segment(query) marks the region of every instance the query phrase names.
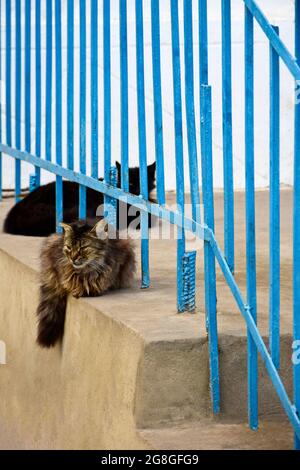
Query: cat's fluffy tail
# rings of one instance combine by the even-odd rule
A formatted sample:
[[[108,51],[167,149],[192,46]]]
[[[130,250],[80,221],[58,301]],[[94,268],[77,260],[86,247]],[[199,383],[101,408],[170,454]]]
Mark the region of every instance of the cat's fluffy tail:
[[[66,294],[59,295],[53,290],[46,286],[40,286],[40,302],[37,310],[38,324],[38,329],[37,342],[41,347],[52,348],[56,343],[62,339],[64,332],[65,317],[66,311],[67,298]]]

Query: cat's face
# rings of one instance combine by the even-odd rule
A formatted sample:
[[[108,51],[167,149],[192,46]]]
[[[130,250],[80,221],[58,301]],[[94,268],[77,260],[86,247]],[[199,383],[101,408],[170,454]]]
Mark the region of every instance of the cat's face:
[[[104,261],[107,243],[106,241],[108,225],[107,220],[103,219],[92,228],[86,224],[79,223],[69,224],[61,224],[64,230],[64,236],[63,253],[65,257],[75,270],[81,270],[90,268],[93,269]]]
[[[135,167],[133,168],[129,168],[129,191],[131,194],[138,195],[140,194],[140,167]],[[152,164],[147,166],[148,193],[150,194],[153,189],[155,188],[156,162]],[[116,162],[116,166],[118,171],[118,186],[121,187],[121,164],[118,162]]]

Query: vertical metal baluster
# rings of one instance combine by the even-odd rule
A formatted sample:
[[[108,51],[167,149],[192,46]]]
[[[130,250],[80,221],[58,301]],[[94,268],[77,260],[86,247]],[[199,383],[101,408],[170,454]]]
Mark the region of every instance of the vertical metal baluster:
[[[6,76],[5,81],[6,81],[5,85],[6,93],[6,137],[7,145],[11,146],[12,142],[11,141],[11,0],[6,0],[6,25],[5,23],[6,31]]]
[[[31,151],[31,56],[30,58],[31,50],[31,0],[26,0],[25,5],[25,149],[29,154]]]
[[[269,282],[270,284],[269,315],[270,327],[269,331],[271,356],[275,366],[278,369],[280,365],[280,88],[279,65],[279,56],[270,44],[270,278]],[[279,28],[274,26],[274,30],[279,34]]]
[[[293,226],[293,319],[294,325],[293,332],[295,341],[300,341],[300,103],[295,103],[295,115],[294,168],[294,203]],[[295,0],[295,55],[299,66],[300,64],[300,0]],[[300,364],[293,364],[294,382],[294,402],[299,418],[300,416]],[[300,451],[300,439],[295,433],[295,448]]]
[[[193,52],[193,41],[192,4],[190,0],[184,0],[184,48],[185,70],[185,93],[187,130],[190,178],[190,185],[192,208],[192,216],[194,221],[200,224],[200,201],[199,188],[198,165],[197,154],[196,131],[195,117],[194,96],[194,75]]]
[[[204,248],[205,289],[205,303],[209,341],[210,373],[210,383],[213,411],[215,413],[219,413],[220,409],[219,361],[218,356],[217,304],[216,283],[215,256],[209,241],[204,241]],[[204,222],[214,233],[214,206],[213,183],[212,144],[211,87],[206,85],[201,85],[200,94],[200,101],[201,105],[200,112],[201,134],[201,150],[202,172],[202,184],[204,211]]]
[[[16,149],[21,150],[21,86],[22,82],[21,71],[21,0],[16,0],[15,7],[15,45],[16,49],[15,82],[15,141]],[[15,196],[16,202],[20,200],[21,190],[21,162],[19,159],[15,159]]]
[[[61,9],[61,0],[55,0],[55,45],[56,67],[56,114],[55,118],[56,126],[56,164],[62,167],[62,52]],[[63,181],[61,176],[56,176],[56,226],[58,233],[62,230],[59,225],[63,218]]]
[[[36,0],[35,23],[35,38],[36,60],[36,147],[35,145],[36,156],[41,157],[41,0]],[[40,184],[40,168],[36,166],[35,171],[35,187],[38,187]]]
[[[178,0],[170,0],[171,16],[172,46],[173,87],[174,117],[175,148],[176,170],[176,193],[177,209],[182,218],[184,215],[184,204],[185,200],[184,193],[184,177],[183,154],[183,141],[182,118],[181,80],[180,59],[179,25],[178,10]],[[183,229],[177,226],[177,234],[178,238],[177,245],[177,306],[178,312],[183,312],[185,308],[183,293],[183,279],[182,275],[183,259],[185,252],[185,233]]]
[[[82,174],[86,174],[86,0],[80,0],[80,171]],[[86,187],[80,184],[79,189],[79,219],[86,219]]]
[[[98,179],[98,0],[91,0],[91,153],[92,151],[91,160],[91,177]]]
[[[148,200],[148,185],[147,162],[146,128],[145,103],[144,63],[144,44],[143,21],[143,5],[142,0],[136,0],[135,4],[136,20],[136,52],[137,88],[138,125],[139,149],[140,181],[140,188],[143,199]],[[148,213],[144,211],[141,211],[141,229],[142,273],[142,288],[148,288],[150,283],[149,272],[149,238],[148,217]]]
[[[129,191],[129,179],[128,166],[129,152],[128,107],[128,48],[127,25],[127,0],[120,0],[119,3],[120,25],[120,73],[121,77],[120,84],[121,106],[121,175],[118,176],[121,178],[121,186],[124,191]]]
[[[165,189],[164,166],[163,130],[162,103],[161,76],[161,65],[160,42],[160,15],[159,0],[151,0],[151,21],[152,43],[152,61],[153,83],[154,105],[155,135],[156,164],[157,168],[157,198],[159,204],[164,205],[165,203]]]
[[[46,67],[45,71],[46,81],[46,118],[45,141],[45,153],[47,161],[51,161],[52,157],[51,145],[52,141],[52,0],[47,0],[46,7]]]
[[[245,5],[245,148],[246,152],[245,161],[246,195],[246,254],[247,276],[247,300],[250,307],[252,316],[255,322],[257,317],[256,284],[256,251],[255,228],[255,192],[254,169],[254,69],[253,59],[254,51],[253,26],[253,16]],[[250,427],[254,430],[258,428],[258,366],[257,349],[249,331],[248,332],[248,403],[249,423]]]
[[[67,164],[69,169],[74,170],[74,0],[68,0],[67,7],[67,19],[68,17],[67,26]]]
[[[199,31],[199,68],[200,84],[208,85],[208,48],[207,43],[208,39],[207,22],[207,0],[198,0],[198,13],[199,19],[198,17]]]
[[[103,98],[104,108],[104,181],[109,184],[110,180],[111,158],[111,74],[110,41],[110,0],[103,0],[103,72],[104,94]],[[105,195],[104,202],[106,207],[105,212],[108,210],[109,204],[109,199]]]
[[[223,123],[223,167],[224,189],[224,249],[227,262],[231,271],[234,272],[234,198],[233,175],[233,160],[232,137],[232,94],[231,61],[231,0],[222,0],[222,101]]]

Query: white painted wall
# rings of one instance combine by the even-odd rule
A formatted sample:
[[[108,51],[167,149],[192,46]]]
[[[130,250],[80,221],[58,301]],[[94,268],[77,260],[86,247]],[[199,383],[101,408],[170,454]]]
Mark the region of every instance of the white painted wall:
[[[262,32],[256,27],[255,32],[255,122],[256,175],[256,186],[261,187],[268,186],[269,112],[269,48]],[[244,188],[244,91],[243,62],[243,0],[232,0],[233,112],[234,134],[234,179],[236,188]],[[213,142],[215,187],[222,187],[223,174],[222,168],[221,73],[221,31],[220,24],[221,0],[208,0],[209,29],[209,79],[212,86],[213,106]],[[167,189],[175,189],[175,170],[173,116],[173,96],[171,82],[171,39],[169,5],[169,0],[161,0],[161,23],[164,137],[166,185]],[[292,184],[293,118],[294,84],[283,64],[281,70],[281,105],[282,109],[281,130],[281,182],[288,184]],[[112,160],[119,160],[120,151],[119,100],[120,76],[119,65],[118,0],[112,0]],[[135,46],[134,0],[128,0],[129,66],[130,140],[130,165],[138,164],[136,89]],[[154,141],[150,22],[150,0],[144,0],[145,29],[145,64],[148,162],[152,162],[155,157]],[[257,0],[270,21],[280,27],[280,34],[291,51],[293,51],[293,0]],[[99,19],[99,115],[100,119],[99,128],[100,155],[99,171],[102,175],[103,161],[103,120],[102,101],[103,89],[102,74],[102,23],[100,10]],[[63,128],[64,161],[66,161],[66,9],[67,1],[63,0],[63,97],[64,101]],[[198,147],[199,154],[199,112],[197,10],[198,2],[194,0],[194,22],[195,94]],[[76,34],[75,95],[76,99],[75,120],[76,139],[75,146],[75,156],[78,168],[79,90],[79,33],[78,28]],[[4,157],[4,187],[13,187],[14,167],[12,159]],[[90,143],[89,135],[90,123],[90,101],[88,95],[87,112],[87,157],[89,169]],[[29,165],[22,164],[22,187],[28,186],[28,175],[32,170]],[[5,82],[2,88],[2,127],[5,130]],[[186,126],[184,132],[186,183],[189,183],[186,134]],[[33,98],[32,103],[32,150],[34,154],[35,133],[34,129],[35,117]],[[5,12],[5,2],[1,0],[2,14],[2,43],[5,44],[4,16]],[[183,38],[183,1],[180,0],[181,34],[181,43]],[[33,36],[32,53],[32,83],[34,88],[34,38]],[[76,2],[76,29],[79,24],[78,0]],[[45,58],[45,35],[42,39],[43,57],[43,65]],[[53,178],[52,174],[43,174],[43,182]],[[5,72],[5,64],[2,55],[2,78]],[[43,89],[43,119],[45,97]],[[43,84],[45,80],[45,70],[43,66]],[[43,25],[45,22],[45,12],[43,8]],[[88,91],[90,86],[90,78],[88,72]],[[89,72],[90,64],[89,59],[86,67]],[[87,0],[87,7],[89,12],[90,0]],[[55,96],[52,107],[55,111]],[[88,36],[88,49],[91,43]],[[54,127],[55,112],[53,118],[53,133]],[[14,100],[12,100],[13,110],[14,117]],[[31,20],[34,21],[34,9]],[[91,19],[88,12],[87,21]],[[2,140],[5,142],[5,132]],[[42,143],[44,149],[44,137]]]

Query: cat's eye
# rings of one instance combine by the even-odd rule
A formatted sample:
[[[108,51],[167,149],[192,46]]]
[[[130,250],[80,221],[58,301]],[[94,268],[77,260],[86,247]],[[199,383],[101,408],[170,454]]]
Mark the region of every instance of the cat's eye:
[[[64,246],[64,252],[69,253],[71,252],[71,247],[67,246]]]

